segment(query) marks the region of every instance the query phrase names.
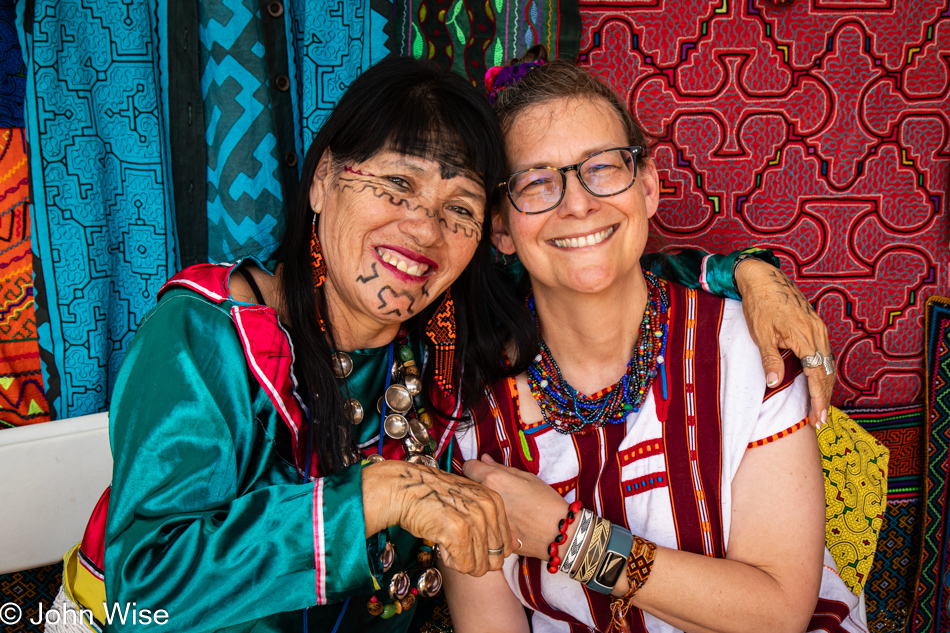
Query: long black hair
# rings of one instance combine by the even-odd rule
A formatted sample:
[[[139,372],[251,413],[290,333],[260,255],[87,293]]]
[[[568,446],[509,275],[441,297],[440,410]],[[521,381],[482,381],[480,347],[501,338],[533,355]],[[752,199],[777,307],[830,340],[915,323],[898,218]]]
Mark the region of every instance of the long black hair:
[[[309,243],[314,214],[309,201],[309,189],[321,157],[329,150],[335,164],[361,162],[386,149],[462,168],[482,181],[489,204],[504,174],[505,162],[501,131],[486,98],[462,77],[434,65],[408,58],[388,58],[366,71],[351,84],[315,138],[306,155],[296,203],[287,206],[285,234],[275,257],[282,263],[281,286],[295,352],[294,372],[300,384],[299,391],[309,410],[312,444],[324,474],[343,469],[355,448],[344,413],[344,399],[331,367],[332,324],[328,324],[330,340],[320,331],[318,314],[328,315],[324,293],[314,287],[311,269]],[[530,347],[536,337],[533,327],[507,317],[518,310],[517,300],[494,266],[490,247],[491,221],[487,208],[481,238],[471,262],[451,287],[456,317],[456,358],[462,369],[461,394],[466,405],[479,395],[482,384],[504,376],[502,358],[510,340],[517,356],[521,346]],[[424,341],[429,359],[435,351],[425,335],[425,327],[442,299],[437,296],[428,307],[405,323],[411,336]],[[428,362],[423,377],[427,396],[435,363]]]

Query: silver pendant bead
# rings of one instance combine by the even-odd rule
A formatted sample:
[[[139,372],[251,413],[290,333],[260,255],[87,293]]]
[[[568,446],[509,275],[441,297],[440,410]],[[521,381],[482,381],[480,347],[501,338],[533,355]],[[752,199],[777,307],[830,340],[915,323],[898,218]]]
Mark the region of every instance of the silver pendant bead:
[[[391,414],[386,416],[384,423],[384,430],[389,437],[399,440],[404,438],[409,432],[409,423],[403,415],[399,414]]]
[[[417,375],[413,375],[405,374],[405,385],[410,395],[414,397],[420,394],[422,390],[422,383],[420,377]]]
[[[425,426],[422,422],[412,417],[409,421],[409,433],[415,442],[423,446],[428,446],[430,438]]]
[[[404,385],[396,384],[390,386],[385,393],[386,405],[395,412],[402,414],[408,412],[412,405],[412,397],[408,389]]]
[[[362,404],[358,400],[351,398],[345,402],[344,407],[345,414],[349,422],[354,425],[357,425],[361,423],[364,417],[364,412]]]

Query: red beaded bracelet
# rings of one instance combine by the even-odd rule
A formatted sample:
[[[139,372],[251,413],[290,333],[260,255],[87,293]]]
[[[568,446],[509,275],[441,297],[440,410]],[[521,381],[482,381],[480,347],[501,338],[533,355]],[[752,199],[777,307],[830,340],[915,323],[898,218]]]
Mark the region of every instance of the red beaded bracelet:
[[[576,513],[581,510],[582,504],[578,499],[569,505],[566,518],[561,520],[558,525],[558,534],[549,546],[548,552],[549,556],[547,570],[552,574],[557,573],[562,559],[558,555],[559,545],[566,540],[566,533],[568,526],[574,522]]]

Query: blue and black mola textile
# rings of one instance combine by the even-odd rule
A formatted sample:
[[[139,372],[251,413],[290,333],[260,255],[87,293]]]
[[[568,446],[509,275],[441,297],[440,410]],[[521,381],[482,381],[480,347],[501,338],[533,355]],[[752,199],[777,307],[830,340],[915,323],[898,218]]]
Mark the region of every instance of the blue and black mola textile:
[[[390,54],[413,54],[464,72],[476,85],[485,65],[522,51],[536,41],[501,20],[503,14],[517,21],[529,2],[490,3],[471,14],[462,0],[409,2],[385,0],[57,0],[17,0],[17,33],[24,58],[19,74],[26,90],[25,124],[29,143],[37,316],[44,376],[52,418],[72,417],[107,409],[116,373],[132,335],[151,306],[162,283],[184,265],[252,256],[267,260],[283,234],[283,205],[295,196],[304,152],[348,85],[365,69]],[[538,24],[570,25],[572,51],[577,49],[578,13],[554,6],[530,13]]]
[[[53,418],[65,418],[100,411],[108,406],[115,374],[129,342],[164,281],[184,265],[253,255],[267,259],[282,233],[283,205],[296,186],[303,148],[353,77],[389,53],[380,34],[393,5],[375,14],[367,2],[209,0],[188,3],[175,0],[20,0],[16,6],[25,61],[26,119],[34,197],[33,222],[38,314],[44,377]]]

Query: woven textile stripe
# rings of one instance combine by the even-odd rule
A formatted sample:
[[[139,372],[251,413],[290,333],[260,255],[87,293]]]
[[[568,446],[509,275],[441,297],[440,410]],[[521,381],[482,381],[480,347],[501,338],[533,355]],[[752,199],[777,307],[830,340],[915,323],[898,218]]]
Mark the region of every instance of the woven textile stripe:
[[[907,628],[920,565],[920,512],[924,463],[923,454],[924,408],[922,404],[878,409],[849,409],[844,412],[889,449],[887,502],[874,560],[865,588],[870,631],[877,633],[897,633]]]
[[[161,75],[163,45],[158,24],[165,15],[163,0],[125,4],[99,0],[36,0],[31,33],[21,34],[27,68],[28,136],[31,140],[30,175],[33,192],[32,238],[37,294],[44,302],[37,310],[50,413],[55,419],[102,411],[110,397],[114,378],[135,328],[156,300],[156,292],[176,267],[174,223],[168,201],[171,197],[169,164],[163,150],[166,144]]]
[[[950,505],[948,479],[950,472],[950,456],[947,451],[950,444],[950,298],[932,297],[926,303],[925,337],[926,363],[928,371],[927,396],[927,466],[925,474],[925,493],[923,509],[920,580],[917,587],[916,602],[912,616],[912,626],[915,631],[931,631],[935,633],[945,631],[950,627],[950,592],[946,575],[950,569],[950,517],[947,512]]]
[[[945,56],[950,47],[950,13],[946,0],[897,0],[886,2],[797,0],[783,4],[767,0],[663,0],[641,3],[588,0],[581,5],[582,33],[579,61],[617,88],[657,142],[654,153],[662,181],[662,200],[656,219],[659,231],[677,245],[694,245],[717,251],[754,245],[770,246],[828,324],[841,371],[833,402],[840,406],[879,407],[919,401],[924,393],[924,365],[918,335],[925,297],[950,291],[950,216],[947,205],[950,126],[949,77]]]
[[[42,378],[37,332],[34,311],[32,268],[32,252],[30,246],[29,186],[26,147],[22,128],[0,129],[0,429],[18,425],[29,424],[50,420]]]
[[[847,409],[843,411],[852,419],[873,435],[888,448],[890,455],[888,466],[888,503],[910,500],[917,502],[921,497],[924,457],[923,438],[925,430],[925,406],[921,404],[879,409]]]
[[[15,24],[15,0],[0,0],[0,128],[11,127],[23,127],[23,104],[25,92],[25,70],[18,40]]]
[[[873,563],[865,588],[869,630],[875,633],[900,633],[906,630],[913,599],[919,565],[920,544],[918,515],[919,507],[918,501],[904,501],[888,503]]]
[[[62,562],[43,567],[0,575],[0,604],[13,602],[22,608],[22,616],[18,623],[3,626],[4,633],[42,633],[44,628],[30,623],[38,618],[40,603],[47,612],[53,603],[62,581]]]
[[[793,426],[780,432],[766,438],[749,443],[747,449],[755,448],[769,443],[776,440],[783,438],[800,429],[808,423],[807,417]]]
[[[199,29],[202,96],[204,103],[208,160],[207,182],[208,258],[211,262],[230,261],[248,254],[265,258],[274,250],[283,231],[283,194],[279,173],[280,168],[274,114],[270,106],[267,59],[263,55],[264,48],[259,1],[227,2],[220,0],[203,0],[197,4],[202,28]]]

